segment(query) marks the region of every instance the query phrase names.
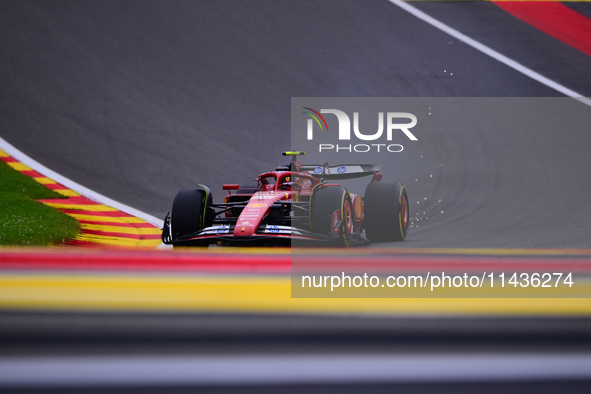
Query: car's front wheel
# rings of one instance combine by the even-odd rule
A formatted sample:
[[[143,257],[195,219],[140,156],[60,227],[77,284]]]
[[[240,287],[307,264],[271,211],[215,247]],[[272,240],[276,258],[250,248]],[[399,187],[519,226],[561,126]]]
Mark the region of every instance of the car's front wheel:
[[[333,234],[339,234],[334,240],[339,245],[349,246],[349,242],[353,227],[353,210],[350,195],[344,188],[335,186],[328,186],[318,188],[312,193],[310,219],[312,232],[333,237]],[[338,216],[333,216],[338,210]]]
[[[171,226],[171,234],[173,239],[193,234],[209,225],[212,218],[209,207],[212,202],[212,195],[208,188],[202,187],[198,189],[187,189],[179,191],[176,196],[173,203],[170,220]]]

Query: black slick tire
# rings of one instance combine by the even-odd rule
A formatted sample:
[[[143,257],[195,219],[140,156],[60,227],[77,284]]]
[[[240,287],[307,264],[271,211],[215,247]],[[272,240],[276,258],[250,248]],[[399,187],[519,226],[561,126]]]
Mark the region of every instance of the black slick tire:
[[[174,200],[171,213],[171,222],[172,238],[175,239],[192,234],[204,228],[209,224],[210,218],[208,214],[208,206],[211,202],[211,193],[201,189],[186,189],[178,192]]]
[[[388,242],[401,241],[405,240],[408,231],[410,220],[408,197],[405,187],[399,182],[377,182],[368,184],[365,191],[364,204],[364,217],[363,228],[365,229],[367,238],[372,242]]]

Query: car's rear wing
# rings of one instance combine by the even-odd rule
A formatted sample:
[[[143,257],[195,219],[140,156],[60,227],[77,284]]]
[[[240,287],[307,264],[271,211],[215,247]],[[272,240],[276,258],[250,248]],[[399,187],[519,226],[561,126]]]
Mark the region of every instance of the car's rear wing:
[[[307,171],[312,176],[329,180],[351,179],[374,175],[378,173],[382,165],[364,164],[358,164],[326,165],[306,164],[299,168],[300,171]]]

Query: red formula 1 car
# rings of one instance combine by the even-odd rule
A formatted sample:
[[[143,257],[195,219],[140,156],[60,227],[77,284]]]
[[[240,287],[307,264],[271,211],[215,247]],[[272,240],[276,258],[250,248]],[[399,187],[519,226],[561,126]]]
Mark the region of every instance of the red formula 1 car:
[[[372,165],[301,165],[297,160],[297,155],[305,155],[305,152],[284,152],[283,156],[291,156],[291,163],[257,176],[257,185],[241,186],[234,184],[222,185],[228,192],[221,203],[214,203],[212,193],[206,186],[198,185],[197,189],[181,190],[175,197],[171,211],[165,217],[162,237],[163,243],[178,246],[203,246],[211,244],[228,245],[287,245],[298,244],[302,241],[323,241],[330,244],[347,246],[376,242],[403,241],[406,237],[410,218],[407,191],[401,183],[381,182],[380,166]],[[357,178],[371,176],[371,181],[366,187],[364,197],[349,192],[335,181]]]

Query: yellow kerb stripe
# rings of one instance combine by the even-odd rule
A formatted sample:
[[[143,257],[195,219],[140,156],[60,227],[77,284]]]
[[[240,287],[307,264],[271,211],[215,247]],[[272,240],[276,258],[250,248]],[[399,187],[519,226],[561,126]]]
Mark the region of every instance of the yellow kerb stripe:
[[[80,196],[80,194],[72,190],[68,189],[59,189],[54,191],[62,195],[69,197],[75,197]]]
[[[57,182],[49,178],[45,177],[37,177],[33,179],[35,180],[39,183],[44,184],[56,184]]]
[[[103,245],[123,246],[128,247],[155,247],[159,246],[163,242],[159,239],[134,239],[122,237],[103,236],[99,235],[87,234],[80,234],[74,239],[79,241],[90,242]]]
[[[366,298],[344,299],[290,299],[290,277],[254,277],[248,278],[214,277],[203,278],[139,276],[132,277],[112,275],[47,275],[5,274],[0,276],[0,308],[99,310],[141,310],[164,311],[175,310],[265,313],[302,313],[414,315],[466,315],[573,316],[591,316],[591,299],[551,299],[545,298],[503,299],[441,298],[427,299],[376,299]]]
[[[160,234],[163,232],[157,228],[141,228],[118,226],[112,226],[89,224],[81,224],[82,229],[86,229],[98,231],[117,233],[130,234],[140,234],[144,235],[149,234]]]
[[[80,195],[80,194],[72,190],[68,189],[59,189],[54,191],[64,196],[69,197],[79,197]]]
[[[107,223],[118,223],[127,224],[148,223],[144,220],[139,218],[133,217],[117,217],[99,216],[79,214],[69,214],[74,218],[79,221],[81,220],[92,221]]]
[[[31,171],[32,169],[24,164],[19,162],[11,162],[6,164],[10,165],[9,166],[18,171]]]
[[[44,202],[45,204],[55,208],[62,209],[68,209],[86,211],[118,211],[117,209],[104,205],[96,204],[92,204],[84,205],[78,204],[56,203],[51,202],[47,201],[49,202]]]

